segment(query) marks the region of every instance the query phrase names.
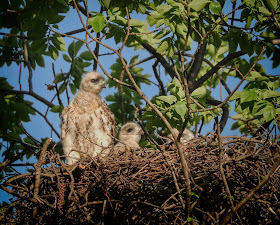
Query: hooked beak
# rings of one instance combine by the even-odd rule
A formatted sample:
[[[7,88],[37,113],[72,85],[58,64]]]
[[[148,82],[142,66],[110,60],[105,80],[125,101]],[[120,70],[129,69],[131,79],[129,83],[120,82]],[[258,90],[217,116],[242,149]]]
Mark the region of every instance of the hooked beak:
[[[106,88],[106,83],[104,82],[101,87],[104,88]]]

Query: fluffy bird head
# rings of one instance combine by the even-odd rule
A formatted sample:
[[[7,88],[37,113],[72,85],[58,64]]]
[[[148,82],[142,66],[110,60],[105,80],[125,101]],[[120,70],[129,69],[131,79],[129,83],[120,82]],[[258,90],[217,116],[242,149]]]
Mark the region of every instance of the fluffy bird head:
[[[194,137],[193,133],[190,130],[186,129],[185,129],[183,133],[181,138],[181,142],[182,144],[186,144],[189,140],[193,139]],[[175,128],[173,128],[173,131],[177,137],[179,135],[179,131]],[[173,138],[171,134],[170,133],[167,137],[173,141]]]
[[[101,89],[106,88],[105,78],[100,74],[96,72],[88,72],[82,80],[81,82],[80,89],[91,93],[98,94],[103,90]]]
[[[141,139],[141,135],[143,135],[144,134],[142,128],[141,130],[141,126],[135,123],[129,122],[122,126],[119,136],[120,141],[125,142],[131,142],[131,141],[139,143],[140,139]]]

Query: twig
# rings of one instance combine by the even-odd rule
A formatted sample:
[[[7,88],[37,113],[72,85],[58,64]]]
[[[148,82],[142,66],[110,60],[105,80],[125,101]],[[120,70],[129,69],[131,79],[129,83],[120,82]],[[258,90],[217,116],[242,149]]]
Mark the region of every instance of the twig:
[[[50,138],[48,138],[45,142],[43,148],[41,149],[41,153],[38,161],[34,166],[36,171],[35,180],[35,184],[33,198],[35,199],[39,202],[40,201],[38,196],[40,187],[41,177],[41,168],[43,161],[45,157],[46,151],[52,139]],[[35,217],[37,216],[37,206],[35,206],[33,210],[33,221],[35,221]]]
[[[140,121],[137,116],[138,110],[139,109],[136,109],[134,115],[135,118],[142,128],[144,132],[149,138],[157,147],[160,151],[164,158],[167,164],[169,169],[171,172],[172,176],[175,186],[176,189],[179,196],[179,199],[181,204],[184,209],[185,207],[185,206],[181,193],[176,176],[175,172],[172,166],[170,161],[168,159],[166,155],[164,150],[161,147],[150,135]]]
[[[59,134],[50,122],[46,116],[41,113],[41,112],[30,105],[27,105],[36,112],[45,119],[46,123],[49,125],[52,130],[52,132],[53,130],[59,139],[60,137],[60,135]]]
[[[59,91],[57,85],[57,80],[55,72],[54,63],[52,63],[52,67],[54,79],[54,84],[56,85],[54,85],[56,90],[57,96],[58,101],[60,106],[63,106],[63,104],[60,97]]]
[[[252,196],[262,187],[267,183],[270,178],[279,168],[280,161],[280,157],[277,158],[279,159],[275,162],[270,171],[258,185],[247,195],[235,206],[231,213],[228,214],[221,223],[221,225],[226,225],[236,212],[248,201],[249,201]]]
[[[15,90],[9,89],[0,88],[0,92],[16,94],[24,94],[29,95],[33,97],[46,105],[51,108],[55,105],[54,104],[45,99],[34,92],[26,91]]]

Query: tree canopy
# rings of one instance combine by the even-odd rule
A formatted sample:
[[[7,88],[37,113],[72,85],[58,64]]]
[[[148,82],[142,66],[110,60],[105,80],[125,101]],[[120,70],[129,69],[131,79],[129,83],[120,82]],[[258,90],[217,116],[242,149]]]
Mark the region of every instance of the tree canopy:
[[[46,1],[24,0],[4,1],[0,6],[0,68],[14,67],[19,68],[17,88],[12,87],[6,75],[0,77],[0,110],[1,114],[0,133],[1,147],[0,180],[2,184],[7,177],[18,173],[16,168],[18,160],[25,161],[33,156],[39,157],[41,148],[47,137],[38,140],[30,135],[30,131],[25,127],[35,115],[42,117],[54,134],[59,138],[60,132],[50,119],[55,117],[58,122],[59,115],[79,88],[82,75],[87,71],[98,70],[106,75],[110,94],[106,96],[106,100],[117,121],[118,126],[128,121],[139,120],[144,126],[150,138],[140,144],[144,147],[157,147],[158,143],[154,142],[159,132],[167,132],[173,134],[180,155],[180,146],[177,142],[177,137],[172,128],[180,130],[180,136],[185,128],[193,128],[196,133],[201,133],[203,126],[215,120],[214,132],[222,132],[231,113],[234,122],[231,129],[238,130],[243,135],[257,137],[266,134],[277,144],[279,136],[280,95],[279,91],[280,41],[280,2],[276,0],[217,0],[213,1],[207,0],[122,0],[118,1],[102,0],[92,2],[77,0],[52,0]],[[47,97],[37,90],[34,79],[39,67],[46,67],[46,62],[52,63],[48,79],[53,81],[45,87],[49,92]],[[79,28],[73,30],[61,25],[70,13],[78,15],[75,24],[79,24]],[[62,153],[61,145],[53,143],[55,153]],[[221,96],[213,95],[213,89],[220,89]],[[33,106],[38,103],[45,105],[39,109]],[[278,74],[271,74],[270,64]],[[153,90],[153,96],[143,90]],[[63,59],[63,65],[55,61],[59,59]],[[111,57],[111,61],[104,60],[105,57]],[[233,78],[238,84],[232,85]],[[183,168],[185,162],[181,156]]]

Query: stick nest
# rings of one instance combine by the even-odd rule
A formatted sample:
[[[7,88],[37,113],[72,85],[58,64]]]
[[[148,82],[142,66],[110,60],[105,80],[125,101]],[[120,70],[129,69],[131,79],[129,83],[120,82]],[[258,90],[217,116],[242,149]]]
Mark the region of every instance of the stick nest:
[[[219,165],[221,162],[234,207],[247,196],[267,175],[278,158],[279,145],[273,146],[269,141],[263,142],[247,138],[238,137],[229,139],[223,138],[223,157],[219,162],[219,147],[215,142],[203,139],[195,139],[189,142],[187,146],[183,146],[189,170],[191,189],[190,216],[187,216],[186,205],[187,192],[179,155],[175,145],[163,145],[161,150],[147,149],[113,152],[106,160],[97,158],[91,163],[84,161],[73,166],[69,166],[63,163],[59,155],[54,155],[51,150],[45,152],[43,165],[34,165],[35,171],[26,174],[16,175],[5,182],[6,187],[10,186],[16,199],[9,207],[1,221],[10,224],[49,224],[53,222],[59,224],[185,224],[190,220],[194,224],[218,224],[231,212],[232,208]],[[280,200],[279,170],[276,170],[265,185],[250,198],[230,220],[230,224],[279,224]]]

